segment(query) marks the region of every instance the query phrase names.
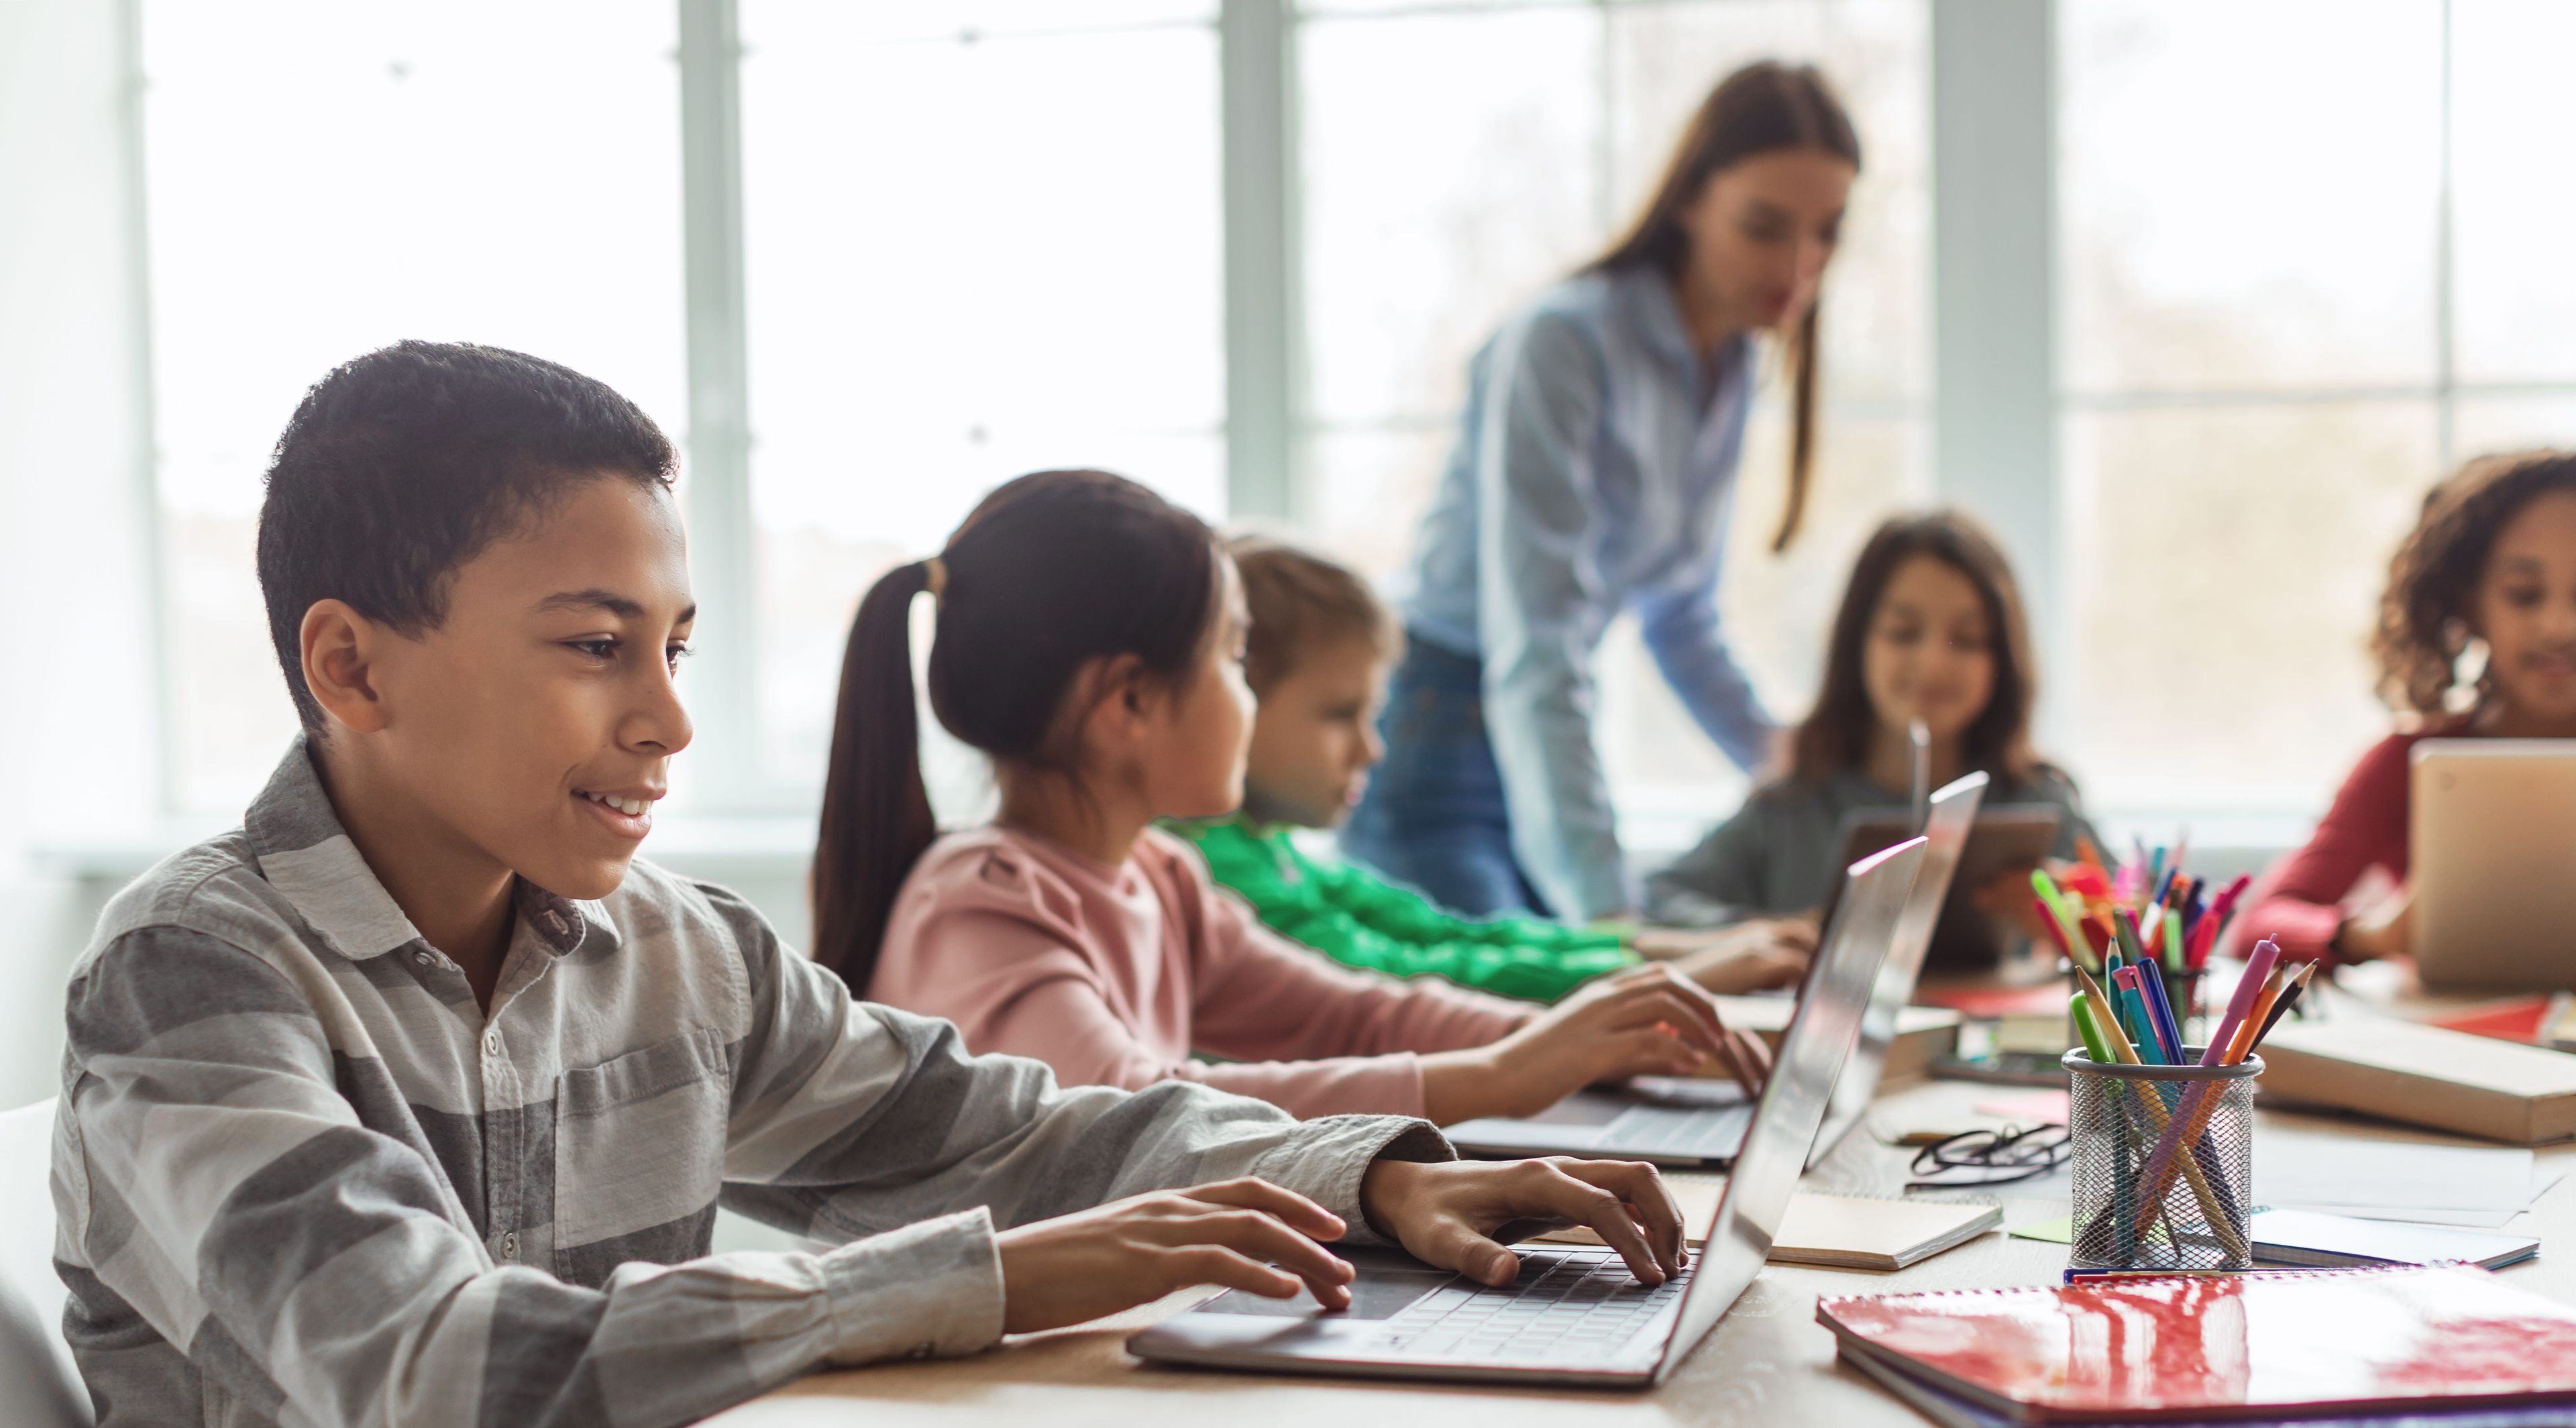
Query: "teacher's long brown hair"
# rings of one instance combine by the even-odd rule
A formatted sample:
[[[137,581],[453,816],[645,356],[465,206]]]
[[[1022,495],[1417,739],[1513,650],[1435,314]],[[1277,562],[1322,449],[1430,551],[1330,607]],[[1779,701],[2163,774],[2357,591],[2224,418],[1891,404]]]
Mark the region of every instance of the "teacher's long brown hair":
[[[1719,82],[1695,112],[1645,206],[1630,228],[1585,270],[1606,271],[1648,266],[1677,278],[1688,258],[1689,239],[1682,217],[1716,173],[1755,155],[1791,149],[1820,149],[1860,169],[1861,145],[1847,112],[1816,69],[1767,61],[1745,66]],[[1794,376],[1787,501],[1771,549],[1785,552],[1802,525],[1813,461],[1818,363],[1819,304],[1811,304],[1788,343],[1785,358]]]

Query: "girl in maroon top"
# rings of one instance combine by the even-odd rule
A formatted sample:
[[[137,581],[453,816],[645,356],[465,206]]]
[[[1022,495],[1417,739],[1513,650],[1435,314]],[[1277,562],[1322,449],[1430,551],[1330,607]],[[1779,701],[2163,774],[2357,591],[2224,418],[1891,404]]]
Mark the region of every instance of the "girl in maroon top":
[[[2288,956],[2334,955],[2355,961],[2412,953],[2409,872],[2409,750],[2420,739],[2435,737],[2576,738],[2576,453],[2536,451],[2474,460],[2428,495],[2419,523],[2393,558],[2372,647],[2382,670],[2381,692],[2399,715],[2402,728],[2363,754],[2307,845],[2273,866],[2256,886],[2240,935],[2273,937]],[[2357,888],[2374,868],[2398,885],[2396,892],[2373,906],[2350,907]]]

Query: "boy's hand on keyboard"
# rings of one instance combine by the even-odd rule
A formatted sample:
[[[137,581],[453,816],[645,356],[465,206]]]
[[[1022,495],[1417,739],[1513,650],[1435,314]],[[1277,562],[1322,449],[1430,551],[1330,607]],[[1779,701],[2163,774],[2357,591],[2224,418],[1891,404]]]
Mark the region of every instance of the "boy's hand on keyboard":
[[[1029,1332],[1086,1322],[1197,1285],[1220,1285],[1278,1299],[1294,1298],[1302,1283],[1325,1308],[1347,1308],[1352,1269],[1317,1243],[1340,1238],[1346,1227],[1339,1217],[1294,1192],[1248,1177],[1181,1190],[1140,1195],[1009,1230],[996,1237],[1004,1287],[1006,1332]]]
[[[1770,1063],[1758,1040],[1728,1031],[1710,994],[1666,966],[1649,964],[1595,980],[1498,1042],[1469,1050],[1428,1054],[1422,1058],[1426,1114],[1441,1125],[1479,1117],[1533,1115],[1584,1086],[1642,1075],[1694,1075],[1713,1061],[1736,1077],[1750,1095],[1757,1095]]]
[[[1636,1162],[1550,1158],[1509,1162],[1410,1162],[1381,1160],[1371,1165],[1362,1182],[1361,1203],[1373,1228],[1429,1264],[1458,1271],[1492,1287],[1512,1283],[1520,1263],[1497,1235],[1521,1236],[1577,1224],[1589,1227],[1620,1255],[1638,1280],[1650,1286],[1664,1283],[1687,1263],[1681,1212],[1652,1165]]]

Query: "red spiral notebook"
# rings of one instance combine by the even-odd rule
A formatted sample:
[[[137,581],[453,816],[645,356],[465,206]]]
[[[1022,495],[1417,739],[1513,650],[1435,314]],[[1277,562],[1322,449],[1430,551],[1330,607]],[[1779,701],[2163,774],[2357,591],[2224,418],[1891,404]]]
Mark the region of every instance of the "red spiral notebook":
[[[1845,1354],[1905,1374],[2026,1424],[2265,1418],[2404,1408],[2446,1410],[2564,1401],[2576,1404],[2576,1312],[2475,1268],[2406,1266],[2374,1269],[2125,1280],[2103,1285],[1824,1298],[1817,1313]]]

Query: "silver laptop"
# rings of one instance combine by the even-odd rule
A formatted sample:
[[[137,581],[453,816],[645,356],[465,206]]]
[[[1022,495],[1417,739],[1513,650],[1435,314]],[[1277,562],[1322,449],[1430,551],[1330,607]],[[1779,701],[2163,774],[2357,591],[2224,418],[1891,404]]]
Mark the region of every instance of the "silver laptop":
[[[1557,1154],[1645,1160],[1686,1167],[1722,1166],[1733,1159],[1744,1138],[1752,1107],[1732,1080],[1644,1077],[1617,1088],[1586,1089],[1531,1118],[1478,1118],[1447,1128],[1452,1142],[1470,1153],[1516,1155]],[[1820,1160],[1858,1123],[1874,1095],[1903,1008],[1910,1000],[1989,778],[1974,772],[1927,796],[1922,834],[1928,843],[1864,1017],[1862,1039],[1841,1084],[1813,1155]],[[1839,927],[1840,886],[1831,913]]]
[[[1784,1036],[1777,1060],[1700,1250],[1681,1274],[1653,1289],[1638,1283],[1616,1253],[1606,1249],[1530,1247],[1514,1284],[1497,1290],[1390,1250],[1338,1250],[1356,1269],[1351,1310],[1327,1313],[1308,1293],[1283,1302],[1231,1290],[1129,1339],[1127,1349],[1147,1360],[1215,1367],[1352,1376],[1558,1383],[1591,1387],[1643,1387],[1662,1382],[1751,1283],[1767,1257],[1845,1061],[1923,854],[1919,837],[1858,864],[1808,986],[1806,1003]]]
[[[1875,1095],[1905,1007],[1910,1003],[1989,781],[1987,773],[1965,775],[1930,795],[1920,834],[1925,845],[1919,870],[1902,910],[1862,1020],[1858,1043],[1835,1086],[1823,1129],[1809,1157],[1810,1166],[1824,1159],[1864,1117]]]
[[[2419,974],[2426,988],[2522,992],[2576,989],[2576,740],[2431,739],[2411,750],[2410,849],[2413,937]]]

